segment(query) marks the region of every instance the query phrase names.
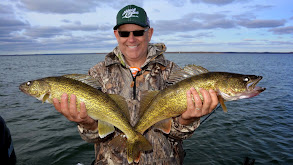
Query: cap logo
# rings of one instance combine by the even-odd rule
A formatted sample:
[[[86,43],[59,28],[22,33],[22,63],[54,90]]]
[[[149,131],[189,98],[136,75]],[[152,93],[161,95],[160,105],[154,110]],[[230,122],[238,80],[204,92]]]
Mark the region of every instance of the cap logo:
[[[128,9],[123,12],[122,17],[123,18],[139,17],[138,16],[139,12],[135,10],[137,9],[135,8],[131,9]]]

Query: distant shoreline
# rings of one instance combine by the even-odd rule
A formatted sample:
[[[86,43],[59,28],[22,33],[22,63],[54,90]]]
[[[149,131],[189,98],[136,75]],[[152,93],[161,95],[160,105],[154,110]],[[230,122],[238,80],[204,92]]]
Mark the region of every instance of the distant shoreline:
[[[0,55],[1,56],[41,56],[56,55],[80,55],[93,54],[91,55],[98,54],[108,54],[106,53],[57,53],[55,54],[22,54],[8,55]]]
[[[293,52],[195,52],[184,52],[176,51],[174,52],[164,52],[167,53],[177,54],[186,53],[203,54],[220,54],[224,53],[231,54],[293,54]],[[57,53],[55,54],[23,54],[7,55],[0,55],[1,56],[38,56],[55,55],[81,55],[90,54],[94,55],[97,54],[104,55],[108,53]]]
[[[213,53],[217,54],[224,53],[239,54],[293,54],[293,52],[165,52],[168,53],[180,53],[178,54],[183,53],[202,53],[200,54],[207,53],[211,54]]]

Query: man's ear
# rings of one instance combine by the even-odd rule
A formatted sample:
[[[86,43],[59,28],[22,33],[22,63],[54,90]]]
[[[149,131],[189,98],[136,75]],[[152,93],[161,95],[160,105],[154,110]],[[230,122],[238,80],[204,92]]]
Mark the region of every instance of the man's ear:
[[[118,30],[114,30],[114,34],[117,40],[118,40],[120,36],[119,37]]]
[[[153,33],[154,29],[153,28],[149,28],[148,32],[147,30],[148,34],[148,40],[150,43]],[[118,32],[117,31],[117,33],[118,33]]]

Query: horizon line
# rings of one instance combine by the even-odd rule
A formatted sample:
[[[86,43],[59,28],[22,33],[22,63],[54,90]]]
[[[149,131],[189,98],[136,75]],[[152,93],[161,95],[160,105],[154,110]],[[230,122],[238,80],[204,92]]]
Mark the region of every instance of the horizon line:
[[[293,54],[293,52],[236,52],[232,51],[222,52],[204,51],[167,51],[164,53],[179,53],[177,54],[186,53],[212,53],[216,54],[223,53],[240,54],[242,53],[251,54]],[[109,52],[106,53],[102,52],[103,53],[99,52],[101,53],[45,53],[27,54],[15,54],[7,55],[3,54],[3,55],[0,54],[0,56],[31,56],[46,55],[74,55],[91,54],[108,54]]]

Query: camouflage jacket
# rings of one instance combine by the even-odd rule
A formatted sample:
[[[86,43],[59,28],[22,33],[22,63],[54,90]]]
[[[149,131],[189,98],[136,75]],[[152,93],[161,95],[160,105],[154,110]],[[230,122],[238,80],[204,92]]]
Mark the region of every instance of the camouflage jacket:
[[[89,70],[89,74],[102,84],[102,91],[111,94],[118,94],[122,96],[126,99],[130,113],[130,123],[133,127],[138,120],[138,114],[141,96],[142,91],[151,90],[161,90],[165,88],[167,79],[172,71],[179,68],[176,64],[165,59],[163,55],[166,48],[164,44],[149,44],[148,51],[147,60],[135,78],[133,77],[128,65],[127,65],[121,52],[118,47],[117,47],[105,57],[105,61],[100,62],[94,66]],[[191,136],[199,124],[199,120],[188,126],[179,124],[178,119],[174,118],[172,122],[172,126],[170,134],[166,135],[159,131],[153,129],[152,127],[143,134],[151,143],[153,147],[153,151],[142,153],[141,155],[139,164],[182,164],[185,153],[182,144],[182,140]],[[81,136],[84,140],[95,144],[96,165],[105,164],[127,164],[126,152],[120,152],[111,150],[107,143],[114,137],[120,134],[120,130],[117,130],[112,134],[102,139],[98,135],[97,131],[86,130],[79,126],[79,131]]]

